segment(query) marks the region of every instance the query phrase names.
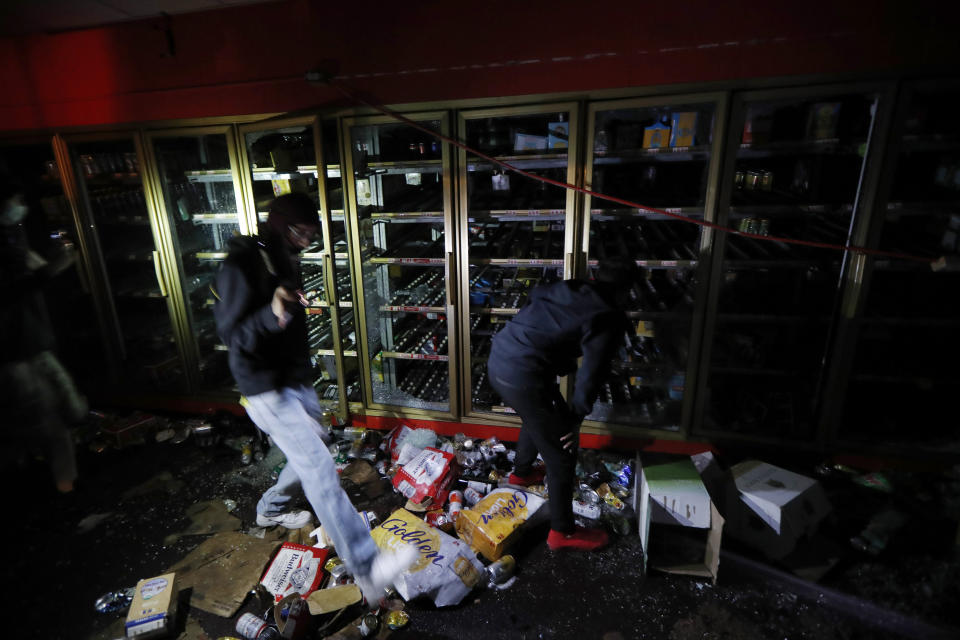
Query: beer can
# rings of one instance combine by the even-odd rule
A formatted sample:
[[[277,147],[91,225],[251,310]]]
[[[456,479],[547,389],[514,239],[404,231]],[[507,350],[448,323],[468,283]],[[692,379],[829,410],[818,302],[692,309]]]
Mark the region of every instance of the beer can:
[[[397,630],[407,625],[409,621],[409,614],[402,610],[395,610],[389,612],[386,617],[387,626],[392,630]]]
[[[454,490],[449,493],[448,499],[451,505],[455,503],[462,505],[464,498],[464,496],[462,492],[458,490]]]
[[[585,483],[581,483],[578,488],[582,500],[586,503],[596,505],[600,503],[601,499],[599,495],[595,490]]]
[[[503,556],[495,562],[488,566],[486,569],[490,584],[501,584],[510,578],[514,574],[516,565],[514,557],[508,554]]]
[[[490,486],[486,483],[477,481],[468,481],[466,482],[468,489],[473,489],[481,495],[485,495],[489,490]]]
[[[745,178],[745,188],[748,190],[756,190],[760,188],[760,184],[762,176],[762,173],[758,171],[747,171]]]
[[[241,615],[238,619],[236,625],[236,631],[245,638],[253,640],[259,637],[262,632],[266,629],[268,625],[266,621],[252,613],[247,612]]]
[[[744,187],[745,179],[745,172],[741,170],[735,171],[735,186],[737,189],[741,189]]]
[[[463,492],[464,497],[469,505],[475,505],[481,500],[483,496],[477,491],[471,487],[468,486]]]
[[[758,232],[760,235],[769,236],[770,232],[770,220],[762,217],[759,221],[759,227]]]
[[[418,146],[419,150],[419,152],[422,156],[425,152],[425,144],[422,142],[420,142]]]
[[[760,177],[760,181],[759,185],[761,190],[766,191],[771,191],[772,189],[773,174],[769,171],[762,171]]]
[[[361,619],[359,627],[360,632],[363,637],[368,637],[374,634],[379,627],[379,619],[375,613],[366,613]]]
[[[434,509],[436,510],[431,510],[426,513],[425,521],[430,525],[441,530],[449,530],[452,524],[452,522],[448,515],[441,509]]]

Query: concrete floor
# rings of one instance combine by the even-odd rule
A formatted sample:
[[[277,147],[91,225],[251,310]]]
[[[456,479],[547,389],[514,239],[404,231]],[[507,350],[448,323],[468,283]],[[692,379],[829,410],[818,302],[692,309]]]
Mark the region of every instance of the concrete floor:
[[[407,602],[410,623],[391,637],[428,639],[555,638],[667,638],[674,640],[701,638],[838,638],[957,637],[960,569],[947,519],[933,518],[909,528],[880,558],[868,558],[851,551],[818,586],[792,578],[732,541],[725,540],[718,584],[694,578],[656,573],[640,574],[642,556],[637,535],[616,538],[608,548],[596,553],[551,553],[545,545],[545,528],[530,531],[514,550],[518,565],[517,580],[505,590],[477,589],[458,606],[439,609],[424,601]],[[7,569],[17,606],[9,612],[7,628],[12,637],[75,640],[117,637],[123,615],[97,613],[93,604],[102,593],[133,586],[138,579],[157,575],[195,549],[206,536],[187,536],[171,542],[167,537],[187,527],[186,508],[203,500],[234,500],[245,526],[251,526],[260,492],[270,484],[271,456],[264,463],[242,466],[239,453],[222,442],[205,447],[190,439],[180,444],[153,442],[97,452],[84,445],[79,450],[82,484],[77,495],[66,499],[47,490],[46,470],[40,461],[3,465],[3,479],[12,490],[15,537],[8,545]],[[863,526],[862,518],[877,507],[846,485],[826,482],[836,513],[850,517],[834,519],[828,530],[840,538]],[[234,636],[235,617],[258,608],[251,597],[236,616],[228,619],[188,608],[181,617],[186,639]],[[390,493],[367,506],[385,515],[404,500]],[[38,487],[40,499],[15,487]]]

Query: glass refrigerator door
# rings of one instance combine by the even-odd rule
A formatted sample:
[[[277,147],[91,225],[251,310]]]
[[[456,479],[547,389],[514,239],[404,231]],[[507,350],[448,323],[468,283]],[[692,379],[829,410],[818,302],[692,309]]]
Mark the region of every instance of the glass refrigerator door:
[[[70,152],[81,197],[92,216],[102,260],[119,330],[122,359],[121,385],[140,390],[184,391],[187,384],[184,362],[179,349],[168,297],[169,292],[148,209],[140,161],[134,139],[126,138],[79,142],[70,145]]]
[[[332,271],[339,314],[342,366],[342,378],[348,410],[357,411],[362,410],[361,376],[359,363],[352,280],[350,265],[350,246],[347,237],[341,155],[341,143],[336,120],[321,122],[321,141],[326,171],[326,205],[330,211],[330,246],[333,256]]]
[[[242,128],[246,156],[249,167],[255,208],[259,224],[267,221],[270,205],[274,198],[293,192],[305,193],[315,201],[317,210],[321,210],[320,191],[324,182],[318,180],[313,118],[307,118],[264,129],[255,126]],[[309,346],[314,369],[314,385],[321,403],[330,408],[339,408],[338,375],[334,325],[336,318],[332,308],[333,296],[328,287],[327,273],[329,261],[325,254],[324,235],[318,235],[314,242],[301,254],[302,289],[310,303],[307,309],[307,322]]]
[[[72,210],[65,193],[53,146],[48,139],[44,142],[0,146],[0,173],[12,177],[22,188],[29,213],[21,224],[25,240],[34,251],[50,263],[65,254],[74,256],[73,264],[48,281],[42,291],[51,327],[56,339],[56,353],[82,391],[88,393],[110,384],[108,359],[89,277],[90,251],[88,240],[77,228]]]
[[[899,126],[899,137],[890,144],[896,154],[885,209],[876,212],[875,224],[879,225],[877,249],[934,258],[946,257],[951,267],[934,272],[927,263],[869,257],[866,298],[861,315],[852,371],[842,415],[840,437],[875,442],[898,442],[915,446],[957,447],[955,423],[943,417],[955,414],[953,401],[960,387],[956,364],[960,359],[958,292],[960,288],[960,133],[960,118],[957,111],[960,87],[944,83],[913,88],[907,97]]]
[[[211,286],[228,249],[227,244],[232,237],[242,232],[235,181],[233,141],[228,132],[220,128],[214,132],[159,134],[151,138],[152,155],[156,165],[160,196],[170,230],[174,252],[172,260],[180,276],[180,289],[186,334],[193,336],[197,357],[198,387],[203,390],[228,392],[236,388],[228,367],[226,349],[218,337],[213,313],[214,295]]]
[[[449,292],[452,249],[446,149],[437,139],[410,126],[385,119],[346,122],[345,137],[350,150],[349,174],[352,178],[349,188],[356,219],[355,256],[359,254],[365,339],[365,355],[369,369],[369,402],[373,405],[389,405],[451,414],[451,322],[452,296]],[[416,116],[416,122],[431,130],[446,134],[446,118],[440,115]]]
[[[468,341],[464,352],[469,354],[471,412],[513,414],[491,387],[487,378],[487,362],[493,337],[522,307],[530,290],[536,285],[561,280],[570,275],[571,264],[573,192],[507,170],[481,157],[461,151],[461,207],[466,213],[466,219],[461,225],[461,245],[468,267],[465,282],[470,311],[464,333]],[[567,104],[538,107],[534,109],[497,109],[461,113],[460,136],[471,148],[523,170],[563,183],[573,183],[575,174],[569,141],[575,138],[576,106]]]
[[[725,233],[720,273],[714,276],[718,289],[715,324],[708,361],[703,428],[767,438],[805,440],[813,437],[830,333],[839,299],[840,270],[844,253],[840,250],[810,247]],[[879,95],[838,91],[814,96],[748,99],[738,107],[730,143],[737,143],[730,192],[726,224],[741,231],[762,236],[776,236],[841,245],[848,243],[867,141]]]
[[[631,291],[628,314],[636,334],[626,336],[588,420],[678,430],[681,420],[697,286],[702,226],[657,213],[590,196],[585,200],[588,216],[588,272],[592,278],[599,260],[621,256],[633,258],[641,269],[642,279]],[[587,182],[591,190],[693,219],[704,220],[707,203],[715,108],[715,102],[636,103],[624,102],[591,106],[592,150]]]

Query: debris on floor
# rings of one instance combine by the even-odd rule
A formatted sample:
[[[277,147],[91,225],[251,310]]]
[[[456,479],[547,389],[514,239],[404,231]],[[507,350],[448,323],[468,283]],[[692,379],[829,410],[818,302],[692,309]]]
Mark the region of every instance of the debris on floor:
[[[960,469],[947,470],[924,494],[911,474],[861,469],[832,462],[785,467],[750,457],[728,466],[711,453],[694,456],[582,450],[579,454],[573,504],[578,526],[606,529],[613,543],[605,552],[589,554],[548,553],[544,544],[549,485],[514,486],[508,482],[515,454],[513,444],[402,426],[389,433],[352,426],[336,428],[331,449],[343,486],[382,549],[413,543],[421,558],[398,578],[383,604],[369,611],[351,575],[317,522],[295,530],[256,527],[254,504],[285,463],[282,454],[248,422],[232,416],[164,417],[141,413],[99,420],[112,428],[86,434],[89,455],[118,462],[139,449],[168,452],[171,461],[116,487],[115,511],[77,513],[91,545],[139,538],[144,556],[119,560],[120,579],[95,585],[86,607],[99,613],[97,637],[113,640],[131,634],[115,622],[131,615],[132,584],[167,573],[175,575],[181,611],[170,608],[166,637],[175,638],[228,637],[270,639],[432,637],[428,630],[471,627],[470,619],[495,624],[484,637],[582,637],[585,628],[602,637],[753,637],[886,638],[882,633],[857,635],[787,590],[773,594],[740,575],[724,574],[719,540],[737,550],[803,577],[829,581],[858,596],[880,601],[912,589],[913,612],[949,629],[958,626],[946,598],[959,596],[960,552],[949,563],[915,559],[912,574],[902,553],[919,521],[940,532],[927,550],[955,548],[960,506]],[[884,574],[892,561],[915,581],[913,589]],[[649,555],[651,567],[694,575],[641,574]],[[132,528],[139,519],[154,524],[150,536]],[[806,552],[806,573],[789,562]],[[843,543],[816,553],[822,540]],[[642,535],[648,524],[671,528]],[[596,605],[576,613],[585,598]],[[810,618],[806,628],[795,621],[801,614]]]

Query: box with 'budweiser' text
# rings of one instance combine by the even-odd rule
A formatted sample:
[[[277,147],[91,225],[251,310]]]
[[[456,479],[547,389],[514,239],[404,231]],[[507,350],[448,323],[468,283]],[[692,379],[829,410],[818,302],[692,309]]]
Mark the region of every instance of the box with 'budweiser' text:
[[[412,502],[418,504],[430,503],[441,504],[445,501],[451,485],[458,475],[455,455],[431,447],[427,447],[401,468],[394,477],[393,484],[396,489]]]

